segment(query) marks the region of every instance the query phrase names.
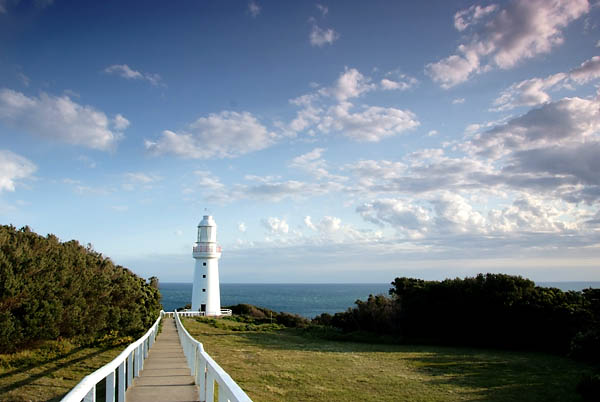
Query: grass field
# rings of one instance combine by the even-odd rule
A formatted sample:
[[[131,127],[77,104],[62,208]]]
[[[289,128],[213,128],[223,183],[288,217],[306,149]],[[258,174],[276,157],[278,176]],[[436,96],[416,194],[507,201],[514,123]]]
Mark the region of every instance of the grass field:
[[[58,401],[84,377],[113,359],[132,341],[128,337],[123,345],[118,342],[112,345],[93,347],[83,347],[75,345],[68,340],[46,341],[32,348],[13,354],[0,354],[0,401],[4,402],[41,401]]]
[[[189,332],[204,344],[205,349],[255,401],[562,401],[581,401],[575,390],[579,377],[587,371],[587,367],[565,358],[543,354],[464,348],[373,344],[331,341],[304,336],[298,330],[286,329],[260,331],[260,326],[248,331],[246,325],[222,319],[218,321],[218,328],[200,319],[185,319],[184,323]]]

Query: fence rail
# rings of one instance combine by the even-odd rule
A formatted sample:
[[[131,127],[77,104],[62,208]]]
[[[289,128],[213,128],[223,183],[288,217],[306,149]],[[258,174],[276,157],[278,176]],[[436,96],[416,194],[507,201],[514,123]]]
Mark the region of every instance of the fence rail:
[[[200,391],[200,401],[208,401],[212,402],[214,399],[214,387],[215,381],[218,385],[218,402],[253,402],[246,394],[235,382],[204,350],[202,344],[192,337],[181,323],[180,316],[186,316],[186,312],[175,312],[175,320],[181,344],[189,367],[196,383],[199,387]]]
[[[202,311],[185,310],[181,310],[177,312],[180,316],[189,317],[206,316],[206,313]],[[232,314],[232,310],[230,309],[221,309],[220,311],[220,315],[223,316],[231,316]]]
[[[106,402],[125,401],[125,392],[133,383],[133,378],[139,376],[140,372],[143,368],[143,362],[148,355],[148,351],[155,341],[159,324],[163,316],[168,313],[161,311],[160,315],[149,330],[140,338],[131,344],[120,354],[113,360],[84,378],[66,395],[62,398],[61,402],[96,402],[96,385],[106,378]]]

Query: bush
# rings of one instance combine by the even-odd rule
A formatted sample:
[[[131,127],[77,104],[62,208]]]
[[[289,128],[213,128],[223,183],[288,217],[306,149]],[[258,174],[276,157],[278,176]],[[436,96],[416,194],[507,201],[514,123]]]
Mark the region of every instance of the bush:
[[[381,335],[391,335],[404,342],[493,347],[538,350],[561,353],[566,353],[570,350],[573,355],[588,355],[599,356],[598,325],[600,321],[600,294],[598,289],[591,289],[581,292],[564,292],[558,289],[538,287],[531,281],[518,276],[499,274],[480,274],[475,277],[437,281],[427,281],[410,278],[395,278],[389,296],[369,296],[367,301],[356,301],[356,306],[342,313],[318,316],[312,321],[317,324],[333,326],[347,332],[366,331]]]
[[[600,374],[590,374],[583,377],[578,384],[576,390],[582,397],[586,401],[597,401],[600,394]]]
[[[127,269],[113,264],[111,260],[94,251],[90,245],[84,247],[74,240],[62,243],[53,234],[45,237],[36,234],[27,227],[18,230],[11,226],[0,226],[0,349],[10,352],[38,340],[76,337],[86,343],[118,331],[120,336],[139,336],[154,322],[160,310],[160,296],[156,281],[150,284]]]

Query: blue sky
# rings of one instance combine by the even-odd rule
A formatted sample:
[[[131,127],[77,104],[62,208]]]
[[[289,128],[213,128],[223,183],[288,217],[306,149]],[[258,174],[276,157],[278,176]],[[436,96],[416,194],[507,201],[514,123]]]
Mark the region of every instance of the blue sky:
[[[191,281],[193,266],[191,252],[197,224],[207,209],[216,219],[224,252],[220,263],[222,282],[388,282],[398,275],[437,279],[491,272],[518,274],[540,281],[600,279],[600,3],[583,0],[529,0],[498,2],[448,1],[420,2],[127,1],[0,0],[0,219],[5,223],[86,243],[144,277],[156,275],[163,281]]]

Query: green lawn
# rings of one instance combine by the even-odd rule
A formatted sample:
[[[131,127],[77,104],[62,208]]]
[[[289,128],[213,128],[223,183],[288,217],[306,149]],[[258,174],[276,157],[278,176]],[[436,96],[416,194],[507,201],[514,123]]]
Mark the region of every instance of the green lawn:
[[[75,345],[68,340],[52,341],[46,341],[32,348],[12,354],[0,354],[0,401],[58,401],[84,377],[115,358],[127,345],[132,340],[126,337],[125,344],[118,344],[114,346],[94,347],[83,347]]]
[[[587,367],[565,358],[543,354],[464,348],[373,344],[331,341],[304,336],[296,330],[244,331],[246,325],[222,319],[218,321],[220,329],[200,319],[185,319],[184,323],[189,332],[204,344],[205,349],[255,401],[535,401],[581,401],[574,388]]]

